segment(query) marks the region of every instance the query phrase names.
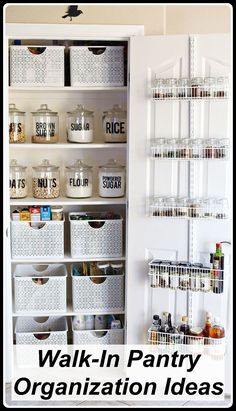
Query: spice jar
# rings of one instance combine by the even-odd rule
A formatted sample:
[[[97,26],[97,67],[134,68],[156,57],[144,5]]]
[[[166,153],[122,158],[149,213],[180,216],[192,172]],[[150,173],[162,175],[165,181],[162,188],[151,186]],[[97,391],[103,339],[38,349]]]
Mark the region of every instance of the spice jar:
[[[200,266],[201,265],[197,264],[190,263],[190,287],[191,291],[200,291],[200,286],[201,286],[200,282],[201,276],[200,270]],[[201,266],[202,268],[202,263]]]
[[[202,158],[203,154],[202,141],[202,139],[191,139],[190,142],[190,153],[192,158]]]
[[[182,99],[189,97],[188,92],[189,83],[189,79],[187,78],[180,78],[179,80],[178,78],[177,88],[178,86],[177,97],[181,99],[184,98]]]
[[[215,158],[216,154],[216,139],[206,139],[205,142],[205,158]]]
[[[173,78],[167,78],[166,81],[165,85],[166,89],[165,97],[168,98],[175,98],[177,95],[177,79]]]
[[[164,80],[161,78],[157,78],[154,80],[153,89],[153,98],[158,99],[163,99],[164,93]]]
[[[9,142],[12,143],[24,143],[25,141],[25,112],[21,111],[20,110],[16,108],[15,104],[9,104]]]
[[[174,261],[172,261],[170,262],[169,273],[169,288],[172,289],[177,289],[179,284],[179,271],[178,262]]]
[[[117,163],[116,160],[111,159],[104,165],[99,167],[99,197],[120,197],[124,196],[125,192],[125,167]]]
[[[203,89],[203,85],[204,81],[202,77],[196,77],[191,79],[191,97],[194,98],[198,98],[202,97]]]
[[[52,220],[62,221],[63,219],[63,208],[61,207],[51,207],[51,214]]]
[[[49,109],[47,104],[41,104],[39,109],[35,112],[32,112],[33,117],[32,142],[34,143],[49,144],[58,142],[59,134],[59,126],[58,113],[53,111]]]
[[[201,203],[200,199],[196,198],[194,199],[189,199],[188,203],[189,211],[189,217],[196,218],[202,217],[201,216]]]
[[[204,349],[204,336],[203,329],[200,327],[194,327],[190,328],[190,334],[188,337],[188,344],[192,345],[191,346],[191,351],[194,352],[202,352]]]
[[[159,197],[155,199],[152,205],[153,210],[153,214],[151,215],[156,216],[163,216],[164,214],[164,210],[163,205],[164,207],[163,198]]]
[[[80,143],[90,143],[93,141],[94,119],[94,112],[87,110],[84,106],[79,104],[76,109],[70,112],[67,112],[67,138],[69,142]]]
[[[204,80],[203,90],[202,93],[202,97],[207,97],[211,98],[215,97],[216,85],[216,79],[213,77],[206,77]]]
[[[99,262],[98,261],[97,266],[99,270],[99,275],[102,276],[106,276],[110,274],[110,268],[109,263],[105,262]]]
[[[19,165],[15,159],[12,159],[10,163],[9,182],[10,194],[10,198],[23,198],[27,196],[27,186],[26,171],[27,167],[25,166]]]
[[[228,77],[219,77],[217,78],[216,91],[216,97],[221,98],[226,98],[228,97],[229,89],[229,81]]]
[[[46,159],[38,166],[33,167],[33,177],[32,181],[33,187],[32,186],[33,194],[33,198],[40,198],[44,199],[55,198],[59,197],[60,183],[59,177],[60,179],[59,167],[54,165],[49,164],[51,163]]]
[[[65,176],[66,196],[73,198],[86,198],[92,196],[92,167],[85,164],[80,160],[78,160],[71,166],[67,166],[66,169]]]
[[[176,199],[176,216],[181,217],[188,217],[188,202],[187,198],[183,197],[180,197]]]
[[[206,266],[202,267],[200,271],[200,290],[204,292],[210,292],[211,290],[211,266],[210,262],[208,266]]]
[[[115,104],[111,110],[103,112],[102,123],[103,121],[103,130],[106,143],[107,142],[126,142],[127,136],[127,115],[126,111],[122,109],[119,105]]]
[[[156,138],[158,139],[154,139],[151,144],[151,152],[153,157],[157,158],[161,158],[163,157],[163,153],[165,140],[164,138]]]
[[[182,290],[188,290],[190,286],[190,270],[189,263],[181,262],[179,264],[179,286],[178,288]]]

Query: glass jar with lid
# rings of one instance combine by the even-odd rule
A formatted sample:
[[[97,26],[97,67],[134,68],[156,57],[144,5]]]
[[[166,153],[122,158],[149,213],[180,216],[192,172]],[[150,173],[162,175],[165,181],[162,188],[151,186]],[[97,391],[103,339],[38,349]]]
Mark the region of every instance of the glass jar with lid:
[[[10,163],[9,181],[10,197],[11,198],[23,198],[27,196],[27,180],[26,171],[27,167],[22,165],[18,164],[17,160],[13,159],[12,159]]]
[[[65,178],[66,196],[73,198],[86,198],[92,196],[92,167],[85,164],[80,160],[78,160],[71,166],[66,166]]]
[[[206,139],[204,143],[205,143],[205,158],[213,158],[215,157],[216,143],[216,139],[210,138],[212,139]]]
[[[55,198],[59,197],[60,189],[60,176],[59,167],[54,165],[50,164],[49,160],[44,159],[40,165],[33,167],[33,171],[32,188],[34,198],[45,199]]]
[[[216,91],[216,97],[221,98],[227,98],[229,93],[229,78],[227,77],[219,77],[217,78]]]
[[[202,77],[195,77],[191,79],[191,97],[194,98],[198,98],[202,97],[203,88],[204,80]]]
[[[123,263],[116,262],[112,262],[111,265],[111,271],[113,275],[122,275],[123,273]]]
[[[163,99],[164,91],[164,80],[162,78],[158,78],[156,75],[156,77],[153,84],[153,98],[158,99]]]
[[[202,97],[207,97],[211,98],[215,97],[216,87],[216,79],[213,77],[205,77],[204,80],[204,84],[203,88]]]
[[[126,142],[127,138],[127,115],[126,111],[122,109],[120,105],[114,104],[116,105],[113,105],[112,109],[108,111],[104,111],[102,119],[103,123],[103,127],[104,137],[106,142]]]
[[[41,104],[39,109],[32,113],[33,118],[32,139],[32,143],[39,143],[46,144],[57,143],[59,138],[59,126],[58,113],[53,111],[49,109],[47,104]]]
[[[175,78],[169,78],[167,79],[166,80],[166,92],[165,97],[168,98],[175,98],[177,95],[177,79]]]
[[[78,143],[90,143],[93,141],[94,119],[94,112],[89,110],[85,109],[84,105],[78,104],[76,109],[67,113],[67,138],[69,142]]]
[[[181,99],[187,98],[189,95],[188,91],[189,85],[189,79],[187,78],[179,78],[177,84],[177,97]]]
[[[227,158],[229,153],[229,139],[225,138],[219,140],[218,151],[218,157],[221,158]]]
[[[115,159],[110,159],[107,163],[99,167],[99,197],[123,197],[125,193],[125,167],[117,163]]]
[[[53,206],[55,207],[51,207],[51,219],[55,221],[59,221],[63,220],[63,207],[57,206]]]
[[[25,141],[25,112],[21,111],[20,110],[16,108],[15,104],[9,104],[9,142],[12,143],[24,143]]]
[[[202,158],[203,156],[203,150],[202,143],[202,139],[190,139],[190,149],[191,157],[194,158]]]

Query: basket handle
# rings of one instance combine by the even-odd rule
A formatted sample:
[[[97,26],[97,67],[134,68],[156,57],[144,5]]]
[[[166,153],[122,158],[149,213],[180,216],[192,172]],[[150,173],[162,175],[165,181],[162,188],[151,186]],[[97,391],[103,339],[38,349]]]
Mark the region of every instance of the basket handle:
[[[41,334],[33,334],[36,339],[39,340],[47,340],[51,334],[52,333],[43,333]]]
[[[32,54],[35,55],[39,55],[43,54],[46,49],[46,47],[28,47],[28,51]]]
[[[103,227],[105,223],[105,221],[98,222],[96,221],[92,222],[94,221],[88,221],[88,225],[89,224],[91,228],[95,229],[99,229]]]
[[[98,48],[99,47],[92,48],[94,47],[88,47],[88,50],[94,54],[95,55],[100,55],[104,53],[106,49],[106,47],[102,47]]]
[[[108,332],[109,331],[102,331],[96,330],[98,331],[93,331],[91,332],[92,336],[98,338],[102,338],[106,336]],[[104,333],[103,335],[99,335],[99,333]]]
[[[49,280],[49,278],[44,278],[40,277],[42,278],[32,278],[32,282],[37,285],[43,286],[43,285],[47,284],[47,283]]]
[[[36,230],[44,228],[46,226],[46,222],[41,222],[41,221],[37,223],[39,225],[35,226],[31,226],[31,222],[29,222],[29,225],[31,229],[38,229]]]

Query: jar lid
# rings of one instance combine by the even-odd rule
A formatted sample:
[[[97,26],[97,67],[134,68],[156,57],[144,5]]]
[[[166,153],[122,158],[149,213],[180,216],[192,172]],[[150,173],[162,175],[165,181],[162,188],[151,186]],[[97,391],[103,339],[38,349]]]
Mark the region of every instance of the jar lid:
[[[45,159],[44,159],[40,165],[32,167],[34,170],[39,171],[56,171],[60,168],[58,166],[52,165],[50,164],[49,160]]]
[[[55,207],[51,207],[51,212],[59,212],[57,213],[62,212],[63,212],[63,207],[59,207],[53,206]]]
[[[102,263],[97,263],[97,267],[100,269],[108,268],[109,267],[109,263],[101,262]]]
[[[119,115],[126,116],[127,113],[126,110],[122,109],[122,107],[120,105],[116,104],[114,105],[113,105],[112,109],[107,111],[104,111],[103,114],[106,115],[115,115],[113,114]]]
[[[190,333],[195,335],[197,336],[203,332],[203,329],[200,327],[192,327],[194,328],[190,328]]]
[[[113,159],[109,159],[107,163],[101,166],[99,166],[99,168],[105,171],[110,171],[110,170],[115,172],[116,171],[120,171],[120,170],[125,168],[125,166],[121,165],[118,163],[117,162],[117,161]]]
[[[74,114],[79,113],[81,115],[88,115],[92,116],[94,113],[95,112],[85,109],[84,105],[78,104],[74,110],[67,112],[67,114]]]
[[[16,113],[16,114],[20,115],[24,115],[26,113],[16,108],[16,105],[12,103],[10,103],[9,106],[9,113],[12,114]]]
[[[41,104],[39,109],[37,111],[33,112],[30,112],[34,115],[38,115],[42,114],[48,116],[56,115],[58,114],[57,112],[53,112],[53,111],[49,109],[47,104]]]
[[[114,268],[123,268],[123,264],[121,263],[111,263],[111,267]]]
[[[79,158],[74,164],[70,166],[66,166],[66,169],[76,171],[82,171],[88,169],[86,170],[91,169],[92,169],[92,166],[87,165],[83,163]]]
[[[12,159],[10,162],[10,168],[14,169],[14,171],[21,171],[26,169],[28,167],[24,166],[23,166],[19,164],[18,163],[16,159]]]

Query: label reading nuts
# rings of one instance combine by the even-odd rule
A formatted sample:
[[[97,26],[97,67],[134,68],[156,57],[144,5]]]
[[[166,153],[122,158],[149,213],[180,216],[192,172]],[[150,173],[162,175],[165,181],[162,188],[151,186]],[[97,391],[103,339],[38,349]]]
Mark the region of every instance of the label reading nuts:
[[[37,184],[38,188],[53,188],[57,187],[57,179],[55,178],[52,179],[48,178],[38,178],[37,180]]]

